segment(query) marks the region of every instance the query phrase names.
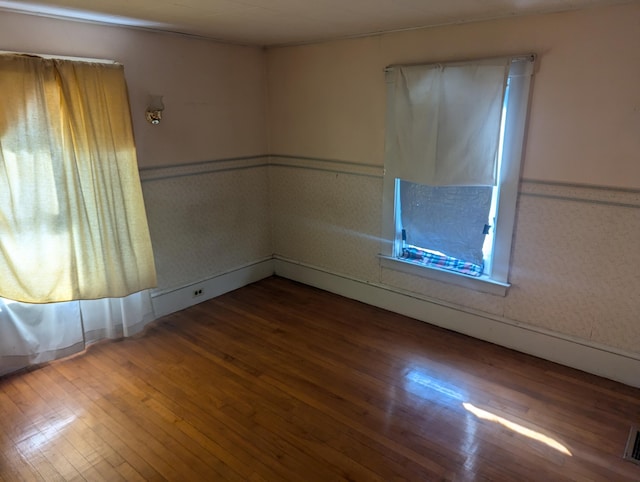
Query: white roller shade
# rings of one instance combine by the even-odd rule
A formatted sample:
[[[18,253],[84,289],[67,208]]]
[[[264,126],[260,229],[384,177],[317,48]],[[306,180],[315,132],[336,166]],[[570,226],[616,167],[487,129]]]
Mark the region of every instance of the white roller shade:
[[[387,71],[388,95],[385,163],[395,163],[394,171],[399,178],[421,184],[436,186],[461,185],[496,185],[496,164],[503,99],[511,58],[477,60],[472,62],[390,67]]]

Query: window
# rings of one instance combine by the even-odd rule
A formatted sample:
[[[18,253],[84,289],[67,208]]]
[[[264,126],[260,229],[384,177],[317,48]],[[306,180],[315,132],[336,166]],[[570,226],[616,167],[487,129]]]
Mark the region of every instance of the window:
[[[387,69],[387,126],[383,212],[383,237],[382,264],[386,267],[498,294],[506,294],[523,141],[534,56],[414,66],[394,66]]]

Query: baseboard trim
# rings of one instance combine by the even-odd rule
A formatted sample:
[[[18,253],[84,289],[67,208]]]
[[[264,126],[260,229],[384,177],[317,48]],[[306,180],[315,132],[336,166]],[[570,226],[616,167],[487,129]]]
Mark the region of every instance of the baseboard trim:
[[[219,274],[207,279],[172,290],[152,295],[152,303],[155,317],[159,318],[221,295],[228,292],[268,277],[274,274],[274,260],[270,258]],[[193,292],[198,289],[202,289],[202,294],[194,297]]]
[[[513,321],[467,311],[420,298],[396,291],[382,285],[355,280],[317,268],[277,258],[274,261],[275,274],[299,282],[448,329],[586,372],[636,387],[640,387],[640,357],[591,343],[587,340],[574,339],[567,336],[539,329]]]

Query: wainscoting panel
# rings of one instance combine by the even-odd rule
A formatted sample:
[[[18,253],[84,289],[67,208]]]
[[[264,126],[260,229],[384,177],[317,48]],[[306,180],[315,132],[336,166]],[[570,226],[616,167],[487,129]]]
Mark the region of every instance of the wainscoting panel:
[[[509,318],[624,350],[640,352],[640,193],[623,190],[567,185],[539,183],[524,181],[520,198],[511,273],[512,288],[506,300],[504,315]]]
[[[273,259],[269,258],[258,262],[236,268],[227,272],[218,274],[210,278],[172,290],[155,293],[152,297],[153,308],[155,317],[158,318],[181,310],[260,280],[272,276],[274,272]],[[196,290],[201,294],[194,296]]]
[[[267,168],[263,158],[250,159],[243,158],[169,168],[141,170],[142,183],[158,275],[158,287],[154,294],[166,292],[212,278],[216,275],[271,257],[273,251],[270,237]]]
[[[505,301],[504,297],[486,293],[413,275],[392,269],[381,268],[380,282],[385,285],[415,294],[420,297],[439,300],[454,305],[484,312],[499,316],[503,314]]]
[[[377,259],[380,247],[382,177],[378,175],[363,174],[358,166],[346,164],[334,165],[332,171],[328,170],[328,163],[318,161],[309,168],[309,160],[302,160],[297,165],[289,158],[290,165],[273,165],[269,168],[272,229],[273,233],[274,253],[279,256],[331,270],[362,280],[377,280],[379,276],[379,265]],[[348,172],[353,167],[359,171]]]

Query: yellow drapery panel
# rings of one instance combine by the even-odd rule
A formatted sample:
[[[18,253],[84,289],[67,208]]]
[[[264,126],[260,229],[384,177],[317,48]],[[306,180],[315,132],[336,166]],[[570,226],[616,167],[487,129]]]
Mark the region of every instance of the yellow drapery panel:
[[[122,66],[51,59],[22,55],[0,55],[0,297],[26,302],[39,303],[124,296],[156,285],[155,267],[139,178],[127,91]]]

